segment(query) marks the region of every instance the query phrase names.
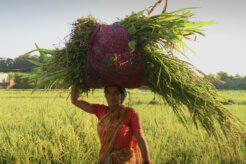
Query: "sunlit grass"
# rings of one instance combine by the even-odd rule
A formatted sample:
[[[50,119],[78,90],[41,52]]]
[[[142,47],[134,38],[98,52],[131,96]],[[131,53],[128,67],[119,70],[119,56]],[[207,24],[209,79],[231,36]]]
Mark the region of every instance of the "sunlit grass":
[[[96,116],[84,112],[70,103],[69,91],[65,90],[58,90],[47,92],[40,90],[31,95],[31,90],[0,90],[0,115],[1,119],[0,124],[0,163],[83,163],[96,163],[98,159],[98,155],[100,144],[96,128],[97,122]],[[149,148],[152,163],[242,163],[246,162],[246,149],[242,146],[237,156],[234,152],[231,145],[224,140],[220,151],[213,138],[209,138],[203,129],[197,130],[190,119],[188,126],[188,131],[179,123],[171,109],[169,107],[158,101],[158,97],[148,91],[135,89],[130,91],[124,105],[131,105],[139,114],[143,129]],[[242,121],[246,123],[246,105],[239,103],[235,103],[227,106],[233,114],[239,117]],[[223,91],[219,93],[236,102],[241,102],[246,101],[246,91]],[[82,98],[92,103],[107,104],[102,90],[97,90],[88,96],[82,95]]]

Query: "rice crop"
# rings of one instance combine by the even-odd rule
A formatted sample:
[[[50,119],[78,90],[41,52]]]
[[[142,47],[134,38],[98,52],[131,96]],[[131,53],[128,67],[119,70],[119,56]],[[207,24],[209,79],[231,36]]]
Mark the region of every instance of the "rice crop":
[[[69,94],[69,90],[52,90],[48,92],[44,90],[38,90],[31,95],[32,90],[0,90],[0,115],[1,119],[0,124],[0,163],[76,163],[89,164],[97,162],[100,145],[99,138],[96,130],[97,120],[96,116],[84,112],[70,103]],[[135,90],[128,90],[128,96],[124,105],[130,105],[139,113],[145,137],[149,146],[150,156],[152,163],[160,164],[165,163],[246,163],[246,149],[241,139],[237,137],[237,141],[240,146],[237,153],[235,153],[233,144],[229,142],[222,136],[223,141],[219,147],[216,143],[216,139],[208,136],[205,130],[201,128],[197,129],[193,123],[192,119],[187,119],[187,129],[182,125],[170,106],[164,104],[159,101],[160,97],[147,90],[133,89]],[[226,105],[230,112],[241,119],[245,124],[246,120],[246,104],[236,104]],[[92,103],[106,104],[103,91],[99,89],[87,95],[82,95],[82,98]],[[246,91],[221,91],[220,94],[235,101],[246,101]],[[189,112],[184,111],[186,115]]]

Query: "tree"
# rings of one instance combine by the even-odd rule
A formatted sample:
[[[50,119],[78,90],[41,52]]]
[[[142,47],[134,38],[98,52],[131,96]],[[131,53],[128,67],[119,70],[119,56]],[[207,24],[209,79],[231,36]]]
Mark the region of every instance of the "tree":
[[[30,72],[33,70],[31,69],[22,69],[24,68],[28,68],[36,65],[33,64],[27,60],[31,60],[35,61],[40,62],[40,59],[38,55],[34,55],[26,54],[24,55],[19,56],[14,59],[8,58],[0,58],[0,71],[3,72],[17,72],[15,71],[22,72]],[[15,70],[18,69],[20,70]]]
[[[10,58],[0,58],[0,72],[5,72],[10,68],[13,66],[14,62],[14,60]]]
[[[223,81],[227,81],[227,80],[231,79],[229,75],[225,72],[222,71],[217,73],[217,78]]]
[[[14,59],[14,67],[11,69],[17,69],[26,68],[34,66],[34,64],[29,62],[28,60],[30,60],[39,61],[39,57],[37,56],[31,56],[30,54],[27,54],[19,56],[18,57]],[[20,70],[20,72],[30,72],[33,70],[31,69],[27,69],[23,70]]]

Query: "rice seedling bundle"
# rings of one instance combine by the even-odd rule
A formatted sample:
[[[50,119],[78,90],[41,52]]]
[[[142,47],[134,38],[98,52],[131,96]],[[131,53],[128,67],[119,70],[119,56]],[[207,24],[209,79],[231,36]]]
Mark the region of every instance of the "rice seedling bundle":
[[[240,136],[246,143],[245,134],[245,124],[232,115],[220,102],[221,98],[214,87],[206,77],[206,75],[192,65],[178,58],[175,54],[177,53],[186,56],[183,49],[188,49],[192,51],[184,42],[186,40],[192,40],[195,34],[204,35],[203,30],[200,28],[215,22],[208,22],[192,21],[190,18],[195,14],[189,11],[193,8],[186,8],[171,12],[165,12],[151,16],[149,15],[154,7],[133,14],[122,19],[112,25],[102,25],[92,16],[78,19],[73,25],[69,40],[65,44],[63,49],[48,50],[39,48],[36,44],[37,49],[30,52],[39,51],[43,59],[43,63],[32,62],[40,67],[40,71],[33,72],[33,77],[39,81],[39,86],[44,85],[48,88],[61,84],[65,87],[75,86],[81,93],[87,93],[91,90],[107,85],[114,84],[120,84],[113,81],[106,83],[100,81],[97,77],[101,72],[109,69],[111,64],[115,62],[119,54],[118,52],[112,53],[112,52],[103,59],[93,63],[93,58],[89,61],[92,68],[94,64],[97,66],[105,62],[109,65],[100,67],[101,70],[94,69],[94,75],[99,71],[98,75],[94,77],[92,71],[92,80],[96,77],[93,84],[86,80],[86,71],[88,63],[88,52],[96,47],[89,47],[96,41],[92,39],[92,34],[99,32],[101,27],[114,29],[114,27],[127,29],[129,37],[127,42],[129,55],[140,55],[143,64],[139,66],[143,78],[138,82],[139,86],[144,85],[148,86],[153,92],[161,96],[163,100],[170,105],[181,122],[186,126],[187,118],[183,110],[188,110],[193,121],[197,127],[201,126],[206,130],[208,134],[214,136],[217,141],[219,141],[222,133],[232,142]],[[125,60],[130,62],[130,56]],[[133,62],[128,67],[134,66]],[[106,79],[111,77],[104,76]],[[140,78],[138,77],[133,83]],[[121,64],[122,60],[117,64]],[[102,49],[105,47],[98,47]],[[128,76],[132,78],[135,76]]]

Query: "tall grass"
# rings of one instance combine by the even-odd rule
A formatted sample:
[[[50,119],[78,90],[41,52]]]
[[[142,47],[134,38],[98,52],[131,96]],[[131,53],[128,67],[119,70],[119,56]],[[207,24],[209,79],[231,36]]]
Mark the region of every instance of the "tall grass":
[[[96,129],[97,120],[96,116],[84,112],[72,105],[68,96],[70,91],[64,90],[55,90],[48,92],[40,90],[32,94],[30,90],[0,90],[0,163],[92,163],[96,163],[98,159],[98,155],[100,144]],[[135,90],[128,90],[129,94],[125,104],[131,106],[139,113],[143,129],[149,148],[152,163],[246,163],[246,149],[239,137],[238,142],[241,142],[241,146],[236,155],[233,149],[233,145],[228,144],[225,139],[221,146],[221,150],[216,143],[216,139],[208,136],[204,130],[197,130],[193,124],[192,119],[188,120],[188,132],[177,119],[171,108],[164,104],[159,103],[158,97],[149,91],[133,89]],[[233,114],[237,116],[244,122],[246,122],[246,105],[241,103],[236,103],[227,106]],[[222,95],[231,99],[236,102],[246,101],[246,91],[222,91]],[[82,97],[92,103],[106,104],[102,90],[97,90],[93,93],[89,93],[88,97],[83,95]]]

